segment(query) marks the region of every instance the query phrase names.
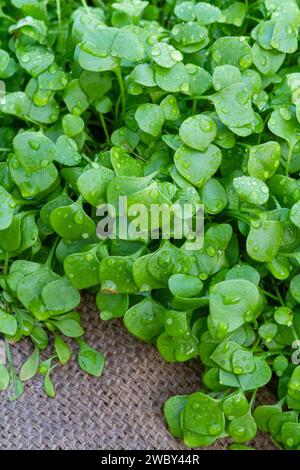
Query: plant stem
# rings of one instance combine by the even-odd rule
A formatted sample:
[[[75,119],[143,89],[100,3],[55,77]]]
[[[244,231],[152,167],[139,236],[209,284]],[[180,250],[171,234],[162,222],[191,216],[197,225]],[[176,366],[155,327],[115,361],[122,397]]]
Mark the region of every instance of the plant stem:
[[[126,99],[124,85],[120,67],[119,65],[115,70],[115,72],[119,85],[121,97],[122,105],[122,121],[124,120],[126,109]]]
[[[83,154],[82,153],[82,158],[90,164],[92,163],[92,161],[87,155]]]
[[[3,7],[1,5],[0,10],[0,18],[3,18],[12,23],[16,23],[15,19],[14,19],[10,16],[5,14],[3,11]]]
[[[102,113],[99,113],[99,115],[102,127],[103,127],[103,129],[106,139],[107,144],[109,144],[110,140],[110,136],[108,131],[105,119]]]
[[[274,299],[272,300],[276,300],[277,302],[279,301],[278,297],[277,297],[274,295],[268,292],[261,288],[259,288],[259,291],[268,297]]]
[[[81,0],[81,2],[86,11],[89,16],[91,16],[91,13],[89,8],[86,2],[86,0]]]
[[[51,266],[56,249],[59,239],[58,237],[57,237],[53,244],[51,248],[45,264],[45,266],[51,269]]]
[[[247,18],[252,20],[258,23],[260,23],[262,20],[262,18],[260,19],[256,17],[248,15],[247,14]]]
[[[25,216],[28,217],[30,215],[37,215],[41,212],[37,209],[33,209],[29,211],[27,211],[25,212]]]
[[[281,295],[279,291],[278,287],[274,281],[273,280],[274,289],[275,287],[276,294],[281,305],[281,306],[285,306],[285,304]]]
[[[195,115],[197,111],[197,100],[193,100],[192,109],[192,115]]]
[[[8,273],[9,261],[9,255],[7,251],[5,253],[4,266],[4,268],[3,273],[5,277]]]
[[[62,22],[61,9],[61,5],[60,0],[56,0],[56,5],[57,15],[59,31],[58,34],[59,43],[62,44]]]
[[[289,143],[288,146],[288,152],[286,168],[286,174],[288,177],[289,173],[289,170],[292,154],[293,149],[291,145]]]
[[[252,409],[255,403],[256,395],[257,393],[257,389],[256,389],[253,394],[250,401],[250,405],[251,409]]]
[[[233,210],[228,210],[230,211],[226,211],[225,215],[227,215],[233,218],[246,223],[246,224],[250,225],[251,222],[250,221],[248,218],[242,215],[238,212]]]

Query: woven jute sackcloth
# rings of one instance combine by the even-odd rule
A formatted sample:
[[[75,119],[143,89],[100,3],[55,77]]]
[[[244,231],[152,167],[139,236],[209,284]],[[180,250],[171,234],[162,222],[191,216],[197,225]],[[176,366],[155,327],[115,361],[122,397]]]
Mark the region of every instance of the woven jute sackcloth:
[[[181,450],[185,448],[181,442],[173,438],[167,430],[162,411],[162,406],[166,399],[175,394],[191,393],[198,390],[201,384],[201,371],[199,363],[169,364],[162,360],[153,346],[144,344],[135,339],[125,330],[121,320],[107,322],[99,321],[99,316],[92,296],[85,294],[81,309],[83,321],[86,329],[86,339],[90,344],[104,352],[106,357],[106,367],[103,376],[99,379],[87,376],[79,368],[75,360],[64,367],[57,367],[52,375],[56,391],[55,399],[47,398],[43,391],[43,382],[36,377],[31,383],[27,383],[23,396],[16,402],[10,402],[2,394],[0,406],[0,449],[41,449],[88,450],[92,449],[127,450]],[[30,342],[22,341],[12,347],[13,358],[18,368],[32,350]],[[259,435],[254,442],[256,449],[273,449],[272,444],[266,436]],[[216,443],[212,448],[225,449],[227,445],[225,441]]]

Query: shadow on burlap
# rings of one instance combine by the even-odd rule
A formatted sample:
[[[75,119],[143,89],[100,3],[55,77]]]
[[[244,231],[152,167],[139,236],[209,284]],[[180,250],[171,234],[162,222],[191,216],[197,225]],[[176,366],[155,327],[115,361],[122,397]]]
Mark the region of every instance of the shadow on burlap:
[[[8,402],[3,394],[0,405],[0,449],[59,449],[72,450],[76,449],[143,450],[181,450],[185,448],[180,441],[173,438],[167,430],[162,411],[162,405],[168,397],[177,394],[191,393],[199,389],[201,372],[198,362],[182,364],[167,364],[160,357],[153,346],[143,344],[132,337],[125,329],[120,320],[109,322],[100,322],[92,296],[86,295],[83,300],[82,313],[88,342],[105,353],[106,359],[106,369],[100,380],[83,374],[74,360],[63,368],[59,367],[54,370],[52,375],[56,391],[55,399],[47,398],[43,391],[42,379],[36,378],[26,385],[24,394],[17,402]],[[11,347],[15,363],[18,367],[32,351],[32,346],[28,340]],[[261,435],[257,437],[254,443],[257,449],[274,449],[269,437]],[[220,449],[226,448],[226,441],[215,443],[213,448]],[[265,397],[264,401],[271,402],[271,397]]]

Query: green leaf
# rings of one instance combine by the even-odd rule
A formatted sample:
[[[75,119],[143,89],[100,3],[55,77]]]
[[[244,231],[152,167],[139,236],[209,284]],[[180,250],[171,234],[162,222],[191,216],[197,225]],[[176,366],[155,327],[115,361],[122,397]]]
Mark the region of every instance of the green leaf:
[[[183,122],[179,130],[179,135],[184,144],[189,147],[204,152],[214,140],[216,136],[217,132],[217,128],[215,122],[210,118],[206,116],[202,115],[196,115],[190,117]]]
[[[284,234],[284,229],[279,221],[267,220],[260,220],[251,224],[250,231],[247,237],[247,246],[246,246],[248,255],[253,259],[260,262],[269,262],[274,259],[280,247]]]
[[[233,186],[239,197],[243,201],[251,204],[255,204],[260,205],[264,204],[268,201],[269,197],[269,191],[268,187],[265,183],[258,179],[250,176],[243,176],[233,179]]]
[[[218,283],[211,288],[210,295],[210,319],[209,330],[213,337],[221,339],[247,322],[254,321],[259,312],[258,310],[260,299],[259,292],[256,286],[247,280],[230,280]]]
[[[56,335],[54,341],[54,345],[56,353],[61,364],[64,365],[69,362],[70,358],[71,358],[72,352],[70,346],[58,335]]]
[[[214,6],[207,3],[201,2],[197,2],[194,8],[194,9],[196,17],[199,23],[204,25],[214,23],[220,20],[221,16],[221,10],[218,8]]]
[[[177,169],[181,175],[196,187],[202,187],[217,171],[221,163],[222,157],[221,151],[217,146],[210,144],[207,149],[201,152],[199,151],[193,150],[184,145],[177,150],[174,157],[175,164]]]
[[[124,323],[126,327],[133,335],[146,342],[153,342],[164,330],[163,322],[164,318],[165,310],[161,305],[150,298],[146,298],[130,308],[126,313],[124,317]]]
[[[154,137],[157,137],[160,133],[165,121],[164,114],[162,110],[158,105],[152,104],[144,104],[139,106],[136,112],[135,117],[140,129]]]
[[[5,365],[4,364],[0,364],[0,391],[4,391],[8,388],[10,381],[10,375]]]
[[[53,383],[50,376],[50,371],[48,371],[45,376],[44,381],[44,390],[47,395],[51,398],[54,398],[55,396],[55,392],[54,388]]]
[[[249,441],[255,437],[257,429],[256,424],[250,412],[242,416],[234,419],[230,422],[228,430],[231,437],[237,442],[245,442]]]
[[[249,151],[249,156],[247,169],[250,176],[260,179],[265,181],[274,175],[280,163],[281,155],[281,146],[276,142],[270,141],[263,144],[251,147]]]
[[[183,58],[181,52],[177,51],[173,46],[166,43],[157,43],[152,47],[151,52],[151,56],[154,62],[160,66],[165,68],[169,68],[173,67],[176,63],[181,61]]]
[[[22,366],[20,370],[19,376],[21,381],[26,381],[31,379],[37,374],[39,365],[39,350],[37,346],[36,346],[34,351],[33,353],[26,361]]]
[[[0,332],[6,335],[8,335],[12,336],[16,333],[17,329],[17,322],[14,316],[1,309],[0,310]]]
[[[222,123],[229,127],[235,127],[239,128],[250,124],[254,119],[254,112],[251,103],[249,91],[244,86],[242,83],[234,83],[227,86],[211,97],[217,113]]]
[[[212,47],[212,58],[216,66],[228,64],[232,65],[241,69],[242,70],[250,67],[252,63],[252,53],[251,48],[248,44],[245,37],[241,36],[239,37],[222,37],[217,39],[214,43]]]
[[[0,230],[4,230],[8,228],[11,224],[13,220],[14,208],[15,210],[16,204],[15,202],[9,193],[1,186],[0,187],[0,200],[1,204],[0,209]]]
[[[169,428],[171,433],[175,437],[181,437],[182,433],[180,421],[180,414],[184,409],[187,403],[188,397],[186,396],[173,396],[166,401],[164,405],[164,414]]]
[[[66,319],[64,320],[58,320],[54,323],[56,328],[63,334],[68,337],[74,338],[78,338],[84,334],[84,331],[78,322],[75,321],[70,319]]]
[[[84,341],[80,341],[79,345],[78,362],[80,368],[89,374],[96,377],[100,377],[102,374],[104,366],[104,357],[102,353],[97,351],[91,347],[86,343]]]

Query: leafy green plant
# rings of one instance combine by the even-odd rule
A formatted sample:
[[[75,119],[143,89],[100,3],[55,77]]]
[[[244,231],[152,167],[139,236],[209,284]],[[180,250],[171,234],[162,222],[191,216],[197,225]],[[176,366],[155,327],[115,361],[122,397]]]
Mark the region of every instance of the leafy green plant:
[[[300,449],[300,371],[295,352],[300,338],[300,188],[298,176],[300,168],[300,82],[298,48],[300,13],[296,0],[199,1],[169,0],[164,2],[132,0],[98,2],[64,1],[13,0],[0,3],[0,77],[7,89],[0,106],[0,334],[5,340],[5,363],[0,363],[0,390],[9,390],[12,401],[22,396],[25,382],[38,374],[43,376],[45,394],[55,397],[54,368],[68,364],[75,351],[80,369],[99,378],[104,368],[104,356],[86,343],[80,314],[74,310],[79,306],[81,289],[94,293],[102,321],[123,317],[125,326],[139,340],[154,344],[166,362],[182,362],[195,359],[204,366],[201,386],[192,395],[170,397],[163,407],[170,432],[190,447],[209,446],[219,438],[230,437],[232,450],[248,450],[257,430],[269,433],[279,449]],[[119,196],[127,196],[129,207],[138,202],[151,209],[151,204],[203,204],[205,221],[203,247],[192,250],[188,240],[162,237],[160,220],[153,240],[148,232],[135,241],[120,238],[101,240],[97,237],[98,207],[109,203],[117,207]],[[256,391],[268,385],[273,374],[278,384],[278,404],[255,406]],[[26,336],[32,340],[33,350],[18,372],[14,369],[13,344]]]

